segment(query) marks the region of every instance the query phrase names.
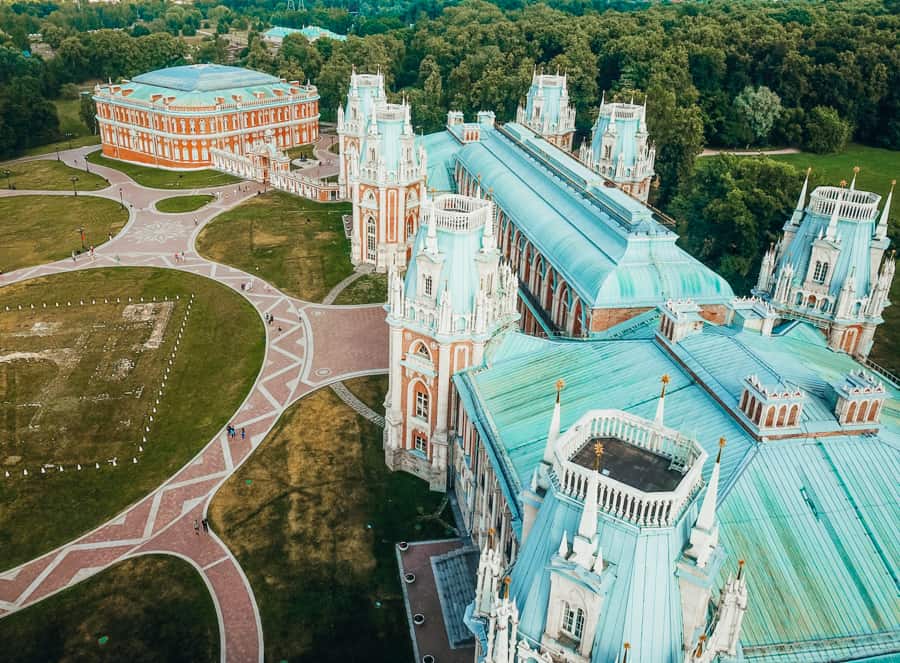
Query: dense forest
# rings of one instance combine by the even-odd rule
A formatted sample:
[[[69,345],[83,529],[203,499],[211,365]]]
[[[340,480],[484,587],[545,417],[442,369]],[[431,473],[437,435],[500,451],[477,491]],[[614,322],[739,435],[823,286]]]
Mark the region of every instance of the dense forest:
[[[849,0],[842,2],[731,0],[680,3],[562,0],[543,3],[473,0],[326,0],[292,11],[266,0],[199,0],[190,6],[151,0],[106,5],[48,1],[5,3],[0,11],[0,157],[59,137],[53,100],[69,84],[95,79],[117,79],[155,68],[191,62],[231,62],[226,39],[239,31],[242,41],[237,63],[292,79],[311,80],[319,87],[323,120],[333,119],[353,66],[365,71],[381,69],[393,94],[410,98],[417,131],[438,130],[450,108],[471,112],[492,108],[501,121],[511,119],[529,84],[534,67],[567,72],[581,137],[588,133],[602,90],[610,97],[647,99],[649,128],[657,146],[658,204],[669,211],[688,213],[688,179],[702,146],[800,146],[812,152],[838,152],[848,140],[900,150],[900,0]],[[298,26],[313,23],[351,36],[346,42],[288,37],[278,52],[263,43],[259,34],[273,24]],[[765,172],[712,171],[706,174],[766,190],[791,173],[774,167]],[[734,264],[714,264],[728,277],[747,278],[756,249],[754,245]],[[54,54],[45,59],[29,52],[36,32]],[[762,236],[752,224],[739,234]]]

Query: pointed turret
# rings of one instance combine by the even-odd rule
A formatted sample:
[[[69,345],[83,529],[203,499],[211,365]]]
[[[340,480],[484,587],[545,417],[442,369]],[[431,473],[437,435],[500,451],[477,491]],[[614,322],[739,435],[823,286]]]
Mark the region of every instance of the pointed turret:
[[[833,209],[825,234],[825,239],[829,241],[835,241],[837,230],[840,212],[844,198],[845,192],[842,190],[838,199],[835,201]],[[846,184],[846,182],[842,182],[842,186]]]
[[[603,452],[603,444],[599,442],[594,444],[595,462],[595,469],[589,474],[578,530],[572,544],[573,560],[587,570],[600,572],[602,568],[602,559],[597,563],[599,556],[599,538],[597,532],[599,475],[600,462]]]
[[[725,438],[720,438],[718,452],[699,513],[690,535],[690,547],[686,552],[687,556],[695,559],[698,567],[705,568],[713,551],[718,544],[718,525],[716,519],[716,507],[718,499],[718,491],[722,451],[726,443]]]
[[[893,194],[896,183],[896,180],[892,180],[890,190],[882,209],[879,221],[875,231],[875,239],[882,240],[887,237],[889,222],[889,217]]]
[[[846,318],[850,317],[853,305],[856,298],[855,281],[855,274],[856,268],[854,266],[843,284],[839,293],[836,306],[836,317],[841,318]]]
[[[810,174],[812,169],[811,168],[807,168],[806,174],[799,197],[790,221],[790,225],[799,225],[803,217],[807,194]]]
[[[559,556],[564,559],[568,559],[569,549],[567,536],[567,532],[564,530],[558,551]]]
[[[663,426],[664,414],[664,404],[667,386],[670,380],[669,375],[665,374],[661,378],[662,386],[656,409],[655,422],[657,426]]]
[[[564,380],[560,379],[556,381],[556,399],[547,437],[543,458],[544,462],[552,465],[554,459],[555,449],[555,445],[560,433],[561,415],[561,392],[565,385]]]

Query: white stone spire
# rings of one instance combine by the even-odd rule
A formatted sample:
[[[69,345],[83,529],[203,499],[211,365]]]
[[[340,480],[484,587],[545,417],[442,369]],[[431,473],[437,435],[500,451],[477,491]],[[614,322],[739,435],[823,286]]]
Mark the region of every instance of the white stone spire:
[[[484,663],[516,663],[517,642],[518,612],[515,602],[509,599],[508,595],[497,600],[489,621],[487,654],[484,659]],[[508,578],[503,582],[507,583],[507,595],[508,593]]]
[[[719,438],[719,449],[697,519],[690,533],[690,547],[685,554],[695,560],[698,567],[705,569],[714,550],[718,544],[718,524],[716,518],[716,507],[718,499],[718,491],[722,450],[725,445],[725,438]]]
[[[560,543],[558,551],[559,556],[564,559],[568,559],[569,550],[567,533],[564,529]]]
[[[892,180],[890,190],[883,207],[880,218],[875,231],[875,239],[880,240],[886,238],[888,230],[890,208],[891,206],[894,189],[896,184],[896,180]]]
[[[662,388],[661,386],[661,392],[658,400],[655,418],[655,422],[657,426],[663,426],[664,414],[664,404],[667,386],[670,380],[669,375],[665,374],[661,377]]]
[[[807,167],[806,176],[799,195],[798,200],[790,220],[790,225],[799,225],[802,219],[806,201],[810,174],[812,169]]]
[[[486,215],[486,219],[483,228],[481,248],[482,252],[492,252],[496,247],[496,241],[493,229],[493,221],[494,211],[493,204],[491,204],[490,212]]]
[[[860,169],[858,166],[855,166],[853,170],[853,176],[849,188],[851,191],[855,190],[856,180],[858,173]]]
[[[850,317],[852,306],[856,297],[855,284],[855,266],[854,266],[843,284],[839,293],[836,308],[836,317],[841,318],[846,318]]]
[[[720,598],[718,610],[718,618],[712,634],[709,639],[708,650],[713,653],[726,653],[732,657],[736,654],[743,620],[748,604],[748,597],[746,577],[743,570],[744,566],[744,561],[740,559],[737,577],[730,577],[723,588]]]
[[[494,532],[490,529],[479,559],[479,563],[476,581],[475,608],[476,613],[485,616],[489,615],[498,593],[501,568],[501,557],[499,552],[495,551],[490,544]]]
[[[560,395],[562,390],[565,386],[565,382],[560,378],[556,383],[556,399],[547,437],[543,458],[544,462],[552,465],[554,459],[555,449],[555,445],[560,433],[561,417],[561,410]]]
[[[830,241],[835,241],[840,212],[844,198],[845,192],[841,190],[839,198],[835,201],[833,211],[828,224],[824,238]]]
[[[587,570],[602,570],[602,560],[599,553],[599,538],[597,532],[599,472],[599,465],[603,450],[603,444],[598,442],[594,444],[595,458],[595,469],[589,475],[583,503],[583,508],[577,533],[573,541],[573,560]]]

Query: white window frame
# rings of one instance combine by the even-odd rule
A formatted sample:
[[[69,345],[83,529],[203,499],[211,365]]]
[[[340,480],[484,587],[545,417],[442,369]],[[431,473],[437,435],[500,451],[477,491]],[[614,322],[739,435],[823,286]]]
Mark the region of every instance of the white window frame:
[[[415,416],[425,421],[429,421],[429,407],[430,403],[429,394],[423,390],[415,390]]]
[[[580,643],[583,635],[585,616],[584,610],[580,607],[574,608],[564,601],[561,629],[563,633],[577,642]]]
[[[427,455],[428,444],[427,440],[423,434],[418,432],[414,434],[413,439],[414,445],[414,449]]]

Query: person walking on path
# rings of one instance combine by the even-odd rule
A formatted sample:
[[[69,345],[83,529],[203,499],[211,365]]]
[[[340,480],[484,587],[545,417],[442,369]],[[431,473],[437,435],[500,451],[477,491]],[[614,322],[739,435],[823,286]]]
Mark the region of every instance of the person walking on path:
[[[199,536],[199,532],[200,526],[198,520],[195,518],[193,522],[193,526],[195,533],[195,535]]]
[[[242,427],[241,432],[241,439],[244,440],[246,436],[245,433],[245,428]]]
[[[203,531],[207,533],[209,532],[209,524],[208,519],[204,517],[202,520],[202,523]]]
[[[73,263],[77,264],[76,254],[74,250],[73,250],[71,255],[72,257]]]

